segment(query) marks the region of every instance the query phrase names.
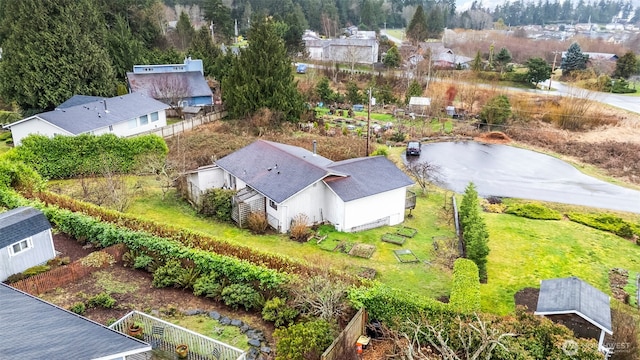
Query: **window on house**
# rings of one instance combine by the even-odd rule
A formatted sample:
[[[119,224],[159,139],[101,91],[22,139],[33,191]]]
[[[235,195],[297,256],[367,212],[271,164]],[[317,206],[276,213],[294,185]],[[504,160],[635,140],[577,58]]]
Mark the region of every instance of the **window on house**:
[[[277,205],[273,200],[269,200],[269,203],[270,207],[276,210],[278,209],[277,206]]]
[[[10,255],[16,255],[33,247],[32,241],[31,238],[27,238],[11,245],[10,248]]]
[[[135,119],[130,119],[128,122],[128,127],[129,129],[133,129],[137,127],[137,119],[133,118]]]
[[[230,182],[230,189],[231,189],[235,190],[236,188],[236,178],[234,176],[230,175],[229,184]]]
[[[151,113],[150,118],[151,118],[151,122],[154,122],[159,120],[159,116],[158,112],[153,112],[155,113]]]
[[[140,117],[140,125],[143,126],[143,125],[147,125],[149,121],[148,120],[148,115],[144,115]]]

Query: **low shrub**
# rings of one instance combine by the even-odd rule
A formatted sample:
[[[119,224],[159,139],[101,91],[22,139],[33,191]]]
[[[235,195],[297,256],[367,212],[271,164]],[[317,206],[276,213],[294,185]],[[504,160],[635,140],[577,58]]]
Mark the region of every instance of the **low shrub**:
[[[264,299],[261,294],[249,285],[237,283],[228,286],[223,289],[221,295],[222,299],[226,305],[238,310],[238,306],[243,306],[248,312],[248,310],[261,307],[264,303]]]
[[[52,268],[51,267],[47,265],[39,265],[26,269],[23,273],[24,277],[29,277],[43,273],[48,271]]]
[[[210,273],[200,276],[195,282],[193,286],[194,292],[193,290],[194,295],[199,296],[203,296],[217,300],[219,300],[222,292],[223,286],[220,281],[219,276],[216,272],[210,272]]]
[[[134,258],[133,267],[133,268],[138,269],[145,269],[148,271],[153,272],[154,266],[155,261],[153,257],[146,254],[140,254]]]
[[[112,308],[116,303],[116,299],[112,298],[109,293],[104,292],[91,297],[87,302],[87,306],[91,308],[95,307]]]
[[[153,274],[153,278],[152,285],[155,287],[160,288],[172,286],[176,285],[179,280],[183,275],[186,270],[182,266],[181,262],[176,259],[170,259],[164,265],[157,268]]]
[[[180,287],[185,289],[189,288],[193,288],[197,280],[200,276],[200,271],[192,267],[184,270],[180,275],[176,281],[174,286]]]
[[[308,217],[304,214],[298,214],[293,218],[291,226],[289,231],[290,233],[290,238],[298,242],[306,242],[311,234],[310,229],[307,224],[308,224]]]
[[[526,203],[524,204],[514,204],[510,205],[506,208],[505,213],[527,218],[531,219],[544,220],[562,220],[562,214],[554,210],[537,203]]]
[[[252,233],[257,234],[264,234],[268,227],[268,223],[267,218],[265,213],[261,211],[256,211],[248,214],[246,221],[247,221],[247,228],[250,229]]]
[[[86,305],[82,302],[77,302],[67,309],[72,312],[77,314],[82,315],[86,312]]]
[[[336,331],[332,325],[324,320],[317,320],[296,324],[286,328],[276,329],[273,335],[276,340],[276,360],[295,360],[318,359],[324,351],[333,341]]]
[[[619,217],[608,214],[593,214],[577,213],[568,213],[567,216],[570,220],[593,228],[613,233],[624,238],[631,238],[635,235],[640,237],[640,226],[638,225],[632,224]]]
[[[202,201],[199,212],[207,216],[213,217],[220,221],[227,222],[232,221],[231,215],[232,211],[232,198],[237,192],[233,190],[215,188],[207,190],[202,196]]]
[[[480,310],[480,285],[477,265],[472,261],[467,259],[459,258],[454,262],[452,286],[449,304],[453,310],[463,313],[472,313]]]
[[[295,320],[299,313],[297,310],[287,305],[286,300],[278,297],[275,297],[266,301],[262,310],[262,316],[264,320],[273,322],[275,327],[290,326]]]
[[[113,256],[105,252],[101,251],[95,251],[80,260],[80,262],[83,266],[92,267],[98,268],[114,264],[115,260]]]
[[[4,281],[8,284],[16,283],[17,282],[27,278],[23,273],[19,273],[11,275]]]
[[[56,267],[64,265],[68,265],[70,262],[70,257],[66,256],[67,257],[56,257],[52,259],[50,259],[47,263],[47,265],[54,267]]]

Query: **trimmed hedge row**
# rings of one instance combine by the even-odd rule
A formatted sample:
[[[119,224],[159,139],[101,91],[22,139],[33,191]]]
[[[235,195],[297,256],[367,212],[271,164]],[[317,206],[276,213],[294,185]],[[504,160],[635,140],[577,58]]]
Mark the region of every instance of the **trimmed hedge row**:
[[[623,238],[631,238],[634,234],[640,237],[640,225],[630,223],[617,216],[606,214],[595,214],[573,213],[568,213],[567,216],[570,220],[596,229],[611,232]]]
[[[505,213],[527,218],[539,220],[562,220],[562,214],[555,210],[546,207],[540,204],[536,203],[526,203],[524,204],[515,204],[509,205],[505,211]]]
[[[134,251],[151,252],[166,260],[173,258],[191,260],[202,274],[214,271],[226,277],[231,283],[258,283],[261,289],[266,290],[278,289],[292,279],[291,275],[261,266],[229,256],[221,255],[199,249],[193,249],[175,240],[155,236],[142,232],[119,227],[84,214],[58,208],[22,198],[14,190],[0,187],[0,204],[12,208],[20,206],[33,206],[39,208],[59,230],[79,240],[86,240],[100,247],[106,247],[121,243],[127,245],[129,249]]]
[[[148,135],[131,138],[121,138],[113,134],[96,135],[84,134],[76,136],[56,136],[52,138],[41,135],[31,135],[23,139],[20,146],[16,148],[17,158],[30,166],[42,176],[51,179],[61,179],[84,175],[102,174],[107,168],[110,172],[119,173],[129,173],[146,161],[153,161],[164,160],[168,152],[168,147],[162,138],[156,135]]]
[[[146,232],[162,238],[168,238],[176,240],[188,247],[210,251],[222,255],[231,256],[286,273],[293,273],[302,275],[311,276],[327,273],[326,269],[309,265],[281,255],[263,252],[244,246],[233,244],[223,240],[217,239],[205,234],[160,223],[140,218],[113,210],[106,209],[93,204],[75,200],[69,197],[49,192],[40,192],[32,194],[46,204],[54,205],[75,212],[80,212],[106,222],[133,230]],[[330,276],[350,284],[360,284],[361,280],[347,274],[335,272],[330,272]]]
[[[453,310],[463,313],[472,313],[480,310],[480,285],[477,266],[473,261],[459,257],[454,263],[452,286],[449,304]]]

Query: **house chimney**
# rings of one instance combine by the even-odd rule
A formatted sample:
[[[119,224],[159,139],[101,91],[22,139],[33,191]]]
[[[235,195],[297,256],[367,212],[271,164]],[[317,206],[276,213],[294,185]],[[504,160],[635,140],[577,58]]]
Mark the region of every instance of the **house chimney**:
[[[107,102],[106,104],[106,99],[103,100],[103,101],[105,113],[108,113]]]
[[[313,140],[313,156],[317,155],[316,154],[317,148],[317,141],[315,140]]]

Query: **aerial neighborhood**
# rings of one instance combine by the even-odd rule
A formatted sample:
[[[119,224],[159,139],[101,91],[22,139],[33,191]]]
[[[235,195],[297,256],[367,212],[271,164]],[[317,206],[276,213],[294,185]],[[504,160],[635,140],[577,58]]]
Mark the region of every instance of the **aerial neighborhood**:
[[[236,0],[64,1],[0,0],[0,359],[385,360],[640,359],[640,93],[640,3],[635,1],[386,1]]]

